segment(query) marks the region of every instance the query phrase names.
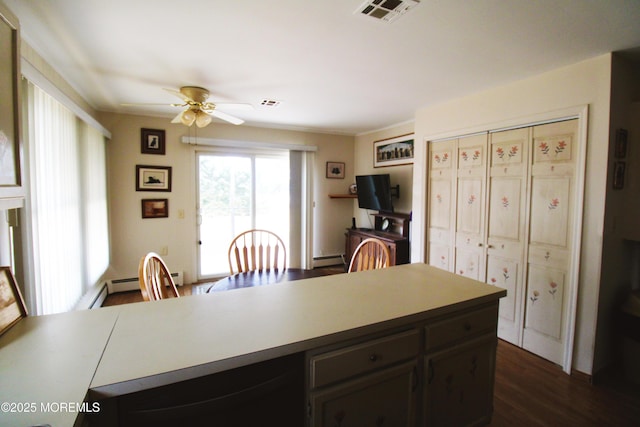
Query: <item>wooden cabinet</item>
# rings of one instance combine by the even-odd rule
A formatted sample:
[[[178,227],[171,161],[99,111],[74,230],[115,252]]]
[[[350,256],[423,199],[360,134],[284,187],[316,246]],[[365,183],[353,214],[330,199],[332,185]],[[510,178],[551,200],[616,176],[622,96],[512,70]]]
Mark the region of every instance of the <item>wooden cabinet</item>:
[[[366,425],[395,426],[463,426],[486,424],[490,422],[493,409],[493,395],[497,339],[496,332],[498,312],[498,303],[491,303],[474,309],[448,314],[415,326],[415,329],[353,343],[348,342],[308,352],[306,358],[306,372],[308,412],[308,426],[362,426]]]
[[[429,426],[460,426],[485,425],[489,423],[493,409],[493,382],[495,367],[495,355],[497,342],[495,336],[489,335],[477,340],[461,345],[452,347],[426,357],[425,362],[424,425]]]
[[[416,328],[409,331],[357,344],[326,351],[320,350],[308,356],[309,409],[308,426],[339,426],[343,427],[371,425],[380,426],[415,426],[419,392],[418,365],[417,361],[420,348],[420,332]]]
[[[410,260],[409,245],[409,229],[410,215],[397,213],[379,213],[374,215],[374,230],[359,228],[346,230],[345,260],[348,265],[356,248],[364,239],[373,237],[382,240],[386,244],[390,251],[391,265],[408,264]]]
[[[444,318],[425,327],[424,385],[423,406],[423,424],[427,426],[464,426],[489,424],[493,410],[493,393],[495,366],[495,355],[497,343],[495,331],[497,323],[497,307],[493,305],[457,316]]]

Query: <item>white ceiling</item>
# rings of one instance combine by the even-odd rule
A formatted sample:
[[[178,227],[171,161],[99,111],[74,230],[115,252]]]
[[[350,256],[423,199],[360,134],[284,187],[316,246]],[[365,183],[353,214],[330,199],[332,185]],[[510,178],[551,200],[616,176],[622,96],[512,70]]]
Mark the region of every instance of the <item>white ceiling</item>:
[[[252,125],[356,134],[412,120],[417,109],[524,78],[610,52],[640,47],[640,0],[426,0],[391,25],[353,13],[364,0],[2,0],[20,19],[23,38],[42,56],[97,110],[163,115],[170,119],[178,112],[175,107],[122,107],[122,103],[172,103],[178,99],[161,89],[191,85],[210,88],[212,101],[252,103],[255,110],[232,112]],[[281,100],[278,108],[260,107],[261,99]]]

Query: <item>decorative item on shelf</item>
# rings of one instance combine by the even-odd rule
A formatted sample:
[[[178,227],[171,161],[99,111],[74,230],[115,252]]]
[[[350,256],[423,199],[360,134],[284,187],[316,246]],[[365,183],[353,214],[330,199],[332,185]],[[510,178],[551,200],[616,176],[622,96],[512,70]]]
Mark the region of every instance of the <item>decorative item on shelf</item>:
[[[168,211],[168,199],[141,199],[142,215],[142,219],[151,218],[166,218],[169,216]]]
[[[357,185],[354,183],[349,186],[349,194],[356,195],[357,193]]]
[[[380,229],[381,231],[388,232],[393,222],[392,220],[386,217],[382,218]]]
[[[150,154],[165,155],[165,131],[163,130],[141,128],[141,153],[146,154]]]
[[[345,179],[345,162],[326,162],[326,177],[336,179]]]
[[[374,142],[374,167],[380,167],[410,164],[414,163],[414,134],[407,134],[400,136]]]
[[[136,191],[148,191],[171,192],[171,178],[172,168],[163,166],[136,165]]]

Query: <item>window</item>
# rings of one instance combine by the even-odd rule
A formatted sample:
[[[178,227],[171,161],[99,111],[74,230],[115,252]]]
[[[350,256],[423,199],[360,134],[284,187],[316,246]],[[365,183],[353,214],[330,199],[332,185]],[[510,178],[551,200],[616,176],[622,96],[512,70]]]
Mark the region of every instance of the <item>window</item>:
[[[51,96],[32,83],[26,82],[24,92],[28,111],[25,124],[28,194],[24,211],[26,229],[23,234],[26,262],[25,280],[26,296],[31,314],[47,314],[71,310],[89,287],[96,283],[108,266],[109,258],[105,148],[105,141],[102,133],[79,119],[76,115]]]

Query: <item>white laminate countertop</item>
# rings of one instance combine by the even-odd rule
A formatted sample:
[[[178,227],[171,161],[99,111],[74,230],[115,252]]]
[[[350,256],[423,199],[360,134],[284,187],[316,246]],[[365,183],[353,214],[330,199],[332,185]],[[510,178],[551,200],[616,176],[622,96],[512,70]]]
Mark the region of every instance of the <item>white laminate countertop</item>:
[[[389,322],[406,323],[406,317],[419,314],[433,316],[485,298],[487,302],[501,297],[505,290],[455,275],[424,264],[409,264],[382,270],[327,276],[263,287],[256,287],[142,304],[123,306],[106,349],[91,385],[92,389],[104,396],[117,395],[174,382],[178,379],[187,379],[313,348],[328,343],[327,338],[342,334],[346,339],[349,331],[366,329],[389,328]]]
[[[48,424],[52,426],[72,426],[78,417],[77,409],[70,406],[82,403],[84,399],[118,315],[118,310],[106,308],[89,311],[81,311],[52,315],[27,317],[14,326],[0,338],[0,426],[10,426],[15,427]]]
[[[17,400],[83,399],[89,388],[94,398],[119,395],[201,376],[313,348],[366,333],[372,333],[457,310],[495,301],[507,293],[504,289],[484,284],[423,264],[410,264],[372,271],[328,276],[266,286],[105,308],[96,310],[25,319],[0,339],[0,400]],[[6,413],[0,413],[0,425],[31,425],[37,422],[4,424]],[[37,423],[47,422],[53,425],[73,425],[67,422],[54,423],[44,418]],[[51,357],[46,354],[56,348],[61,353]],[[74,384],[57,389],[65,380]],[[58,341],[58,336],[67,336],[63,341]]]

